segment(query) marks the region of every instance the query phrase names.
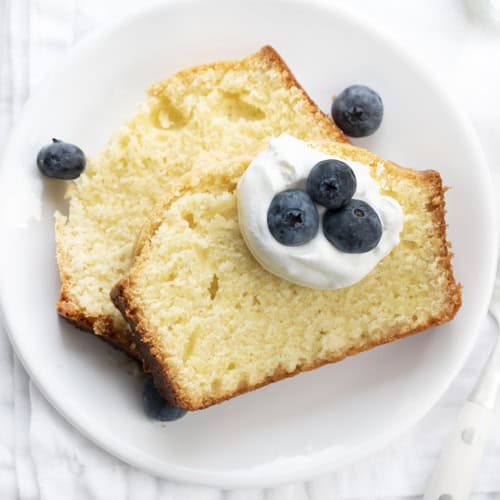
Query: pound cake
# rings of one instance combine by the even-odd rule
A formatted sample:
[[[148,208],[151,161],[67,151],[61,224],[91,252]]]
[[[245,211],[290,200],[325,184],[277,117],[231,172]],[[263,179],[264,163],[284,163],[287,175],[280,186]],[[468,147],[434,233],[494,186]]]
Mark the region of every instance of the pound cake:
[[[449,321],[453,318],[461,304],[461,288],[454,278],[446,232],[444,191],[440,175],[434,171],[417,171],[401,167],[360,148],[331,141],[311,141],[308,146],[325,154],[366,165],[384,195],[392,197],[403,208],[404,220],[398,243],[364,278],[352,285],[332,290],[320,290],[298,285],[275,276],[263,268],[248,249],[238,223],[237,186],[251,159],[237,158],[193,169],[168,190],[142,231],[131,270],[112,290],[112,299],[130,325],[134,338],[159,391],[170,403],[188,410],[201,409],[265,385]]]
[[[169,188],[173,180],[184,174],[198,161],[203,161],[207,169],[216,163],[218,157],[234,157],[254,154],[266,146],[270,137],[286,131],[304,140],[325,139],[348,142],[342,132],[316,106],[297,82],[279,55],[268,45],[256,53],[239,61],[221,62],[182,70],[149,88],[149,98],[141,104],[126,124],[115,134],[102,152],[88,162],[86,170],[70,187],[67,195],[70,199],[68,217],[56,213],[57,256],[61,280],[61,291],[57,307],[58,313],[79,327],[92,332],[137,357],[135,345],[125,323],[109,298],[110,289],[129,269],[134,244],[138,232],[157,202]]]

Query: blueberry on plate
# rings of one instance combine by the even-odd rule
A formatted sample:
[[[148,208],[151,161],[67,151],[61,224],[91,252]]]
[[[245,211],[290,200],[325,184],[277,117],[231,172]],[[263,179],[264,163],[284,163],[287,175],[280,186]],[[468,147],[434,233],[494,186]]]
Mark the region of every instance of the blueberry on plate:
[[[379,127],[382,121],[384,108],[382,100],[378,93],[366,86],[362,85],[352,85],[341,92],[334,100],[332,106],[332,117],[336,125],[347,135],[351,137],[364,137],[373,134]]]
[[[312,239],[317,234],[319,226],[319,216],[315,205],[311,198],[305,191],[299,190],[288,190],[276,194],[272,200],[267,215],[267,221],[268,227],[272,235],[279,243],[289,246],[298,246],[306,243]]]
[[[323,219],[323,231],[329,242],[341,251],[347,253],[364,253],[369,251],[376,247],[380,240],[382,235],[382,225],[379,217],[375,211],[368,203],[357,199],[353,199],[338,211],[329,210],[325,212]]]
[[[84,153],[79,147],[53,138],[52,143],[42,148],[37,155],[37,165],[40,171],[45,175],[49,177],[67,180],[76,179],[84,170],[86,162]]]
[[[146,415],[154,419],[162,421],[174,421],[183,417],[188,412],[185,410],[171,405],[161,397],[153,383],[152,377],[148,377],[144,385],[143,392],[143,402]]]
[[[317,163],[311,170],[307,180],[307,192],[316,203],[331,209],[338,209],[347,203],[355,193],[357,184],[355,175],[351,168],[345,163],[339,160],[329,159]]]

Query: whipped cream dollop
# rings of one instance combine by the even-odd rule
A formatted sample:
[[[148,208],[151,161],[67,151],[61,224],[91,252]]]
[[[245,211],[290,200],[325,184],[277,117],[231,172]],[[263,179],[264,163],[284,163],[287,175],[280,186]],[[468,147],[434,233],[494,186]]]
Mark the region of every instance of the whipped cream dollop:
[[[250,251],[263,268],[281,278],[303,286],[318,289],[335,289],[351,285],[361,280],[399,243],[399,236],[403,226],[403,210],[397,201],[391,197],[381,195],[378,183],[371,177],[369,167],[350,159],[328,155],[312,149],[304,142],[287,134],[271,139],[268,148],[256,156],[240,179],[237,188],[238,212],[240,230]],[[349,165],[356,176],[357,188],[353,197],[367,202],[377,212],[382,224],[382,236],[377,246],[368,252],[357,254],[341,252],[324,237],[321,221],[317,235],[310,241],[301,246],[287,246],[279,243],[271,234],[267,222],[267,213],[273,197],[279,192],[290,189],[305,189],[307,178],[313,166],[325,159],[338,159]],[[317,205],[320,221],[326,209]]]

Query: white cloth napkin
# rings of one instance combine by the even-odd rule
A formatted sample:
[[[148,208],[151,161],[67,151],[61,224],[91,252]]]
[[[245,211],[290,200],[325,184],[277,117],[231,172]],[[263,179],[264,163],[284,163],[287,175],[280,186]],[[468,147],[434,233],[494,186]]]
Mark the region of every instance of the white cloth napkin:
[[[221,491],[216,489],[176,484],[155,478],[123,463],[99,449],[64,421],[46,401],[29,379],[12,352],[4,334],[0,331],[0,498],[28,500],[149,499],[202,500],[323,500],[343,498],[397,498],[421,495],[445,437],[475,381],[491,347],[495,326],[491,319],[484,320],[480,337],[465,367],[438,405],[416,426],[384,450],[361,461],[305,483],[291,484],[266,490]],[[461,0],[429,0],[401,2],[397,0],[350,0],[348,7],[357,9],[398,38],[437,71],[452,93],[460,99],[477,130],[492,168],[500,174],[500,146],[497,139],[500,110],[500,34],[473,24],[467,16]],[[0,149],[6,140],[8,132],[29,92],[64,52],[88,31],[138,5],[132,0],[0,0]],[[473,498],[500,498],[500,414],[480,472]]]
[[[321,500],[345,498],[398,497],[419,495],[423,492],[430,472],[446,435],[471,387],[492,343],[495,333],[493,319],[484,320],[481,336],[465,367],[443,399],[416,427],[382,451],[355,464],[314,479],[306,483],[292,484],[266,490],[244,490],[225,492],[209,488],[178,485],[154,478],[119,462],[108,454],[98,449],[89,441],[78,433],[54,411],[32,384],[30,388],[32,411],[30,436],[31,452],[36,467],[36,476],[42,499],[106,500],[110,498],[121,500],[140,498],[144,500],[168,499],[205,500]],[[500,417],[495,425],[477,483],[476,492],[498,492],[500,498]]]

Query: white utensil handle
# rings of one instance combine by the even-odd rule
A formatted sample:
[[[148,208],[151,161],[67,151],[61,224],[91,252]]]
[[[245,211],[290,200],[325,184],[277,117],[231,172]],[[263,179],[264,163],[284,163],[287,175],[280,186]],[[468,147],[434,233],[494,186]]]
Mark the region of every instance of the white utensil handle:
[[[469,496],[480,465],[492,424],[494,412],[474,402],[468,401],[462,409],[452,432],[445,443],[440,457],[431,477],[424,500],[467,500]]]

